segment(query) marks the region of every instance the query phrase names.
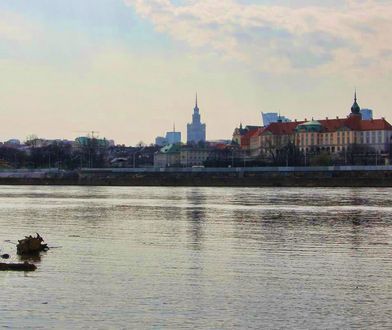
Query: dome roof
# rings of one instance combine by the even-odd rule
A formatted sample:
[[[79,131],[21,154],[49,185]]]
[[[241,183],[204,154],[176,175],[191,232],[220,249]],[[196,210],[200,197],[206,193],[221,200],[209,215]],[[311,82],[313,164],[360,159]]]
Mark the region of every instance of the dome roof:
[[[315,120],[311,120],[313,121],[306,122],[303,124],[301,125],[308,126],[321,126],[321,123]]]
[[[357,114],[361,113],[360,112],[360,108],[357,102],[354,102],[353,106],[351,108],[351,112]]]
[[[319,131],[323,128],[322,127],[321,123],[315,120],[311,120],[313,121],[309,121],[299,125],[298,124],[297,131],[303,130],[308,131]]]

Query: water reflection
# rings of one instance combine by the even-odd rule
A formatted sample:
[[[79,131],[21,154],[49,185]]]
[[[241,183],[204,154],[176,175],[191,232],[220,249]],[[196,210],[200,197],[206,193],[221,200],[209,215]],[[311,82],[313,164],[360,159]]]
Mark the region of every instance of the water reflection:
[[[42,253],[26,254],[22,255],[18,255],[19,262],[20,261],[26,261],[30,262],[39,263],[41,262],[42,258],[44,258],[46,254],[46,252],[40,252]]]
[[[4,283],[0,305],[0,327],[23,328],[27,323],[30,327],[65,328],[127,328],[131,323],[133,328],[250,328],[261,325],[265,328],[304,328],[308,329],[323,328],[390,328],[390,302],[392,298],[390,244],[392,240],[392,189],[277,189],[98,187],[4,187],[0,193],[0,242],[14,241],[37,231],[52,245],[63,247],[41,255],[41,260],[36,260],[39,269],[25,278],[19,274],[0,274],[0,280]],[[13,246],[0,246],[4,252],[12,252]]]
[[[206,214],[205,204],[207,200],[207,196],[203,192],[202,188],[192,188],[186,192],[186,200],[190,207],[186,211],[186,217],[189,225],[187,231],[192,243],[189,245],[194,249],[198,250],[201,249],[202,245],[204,230]]]

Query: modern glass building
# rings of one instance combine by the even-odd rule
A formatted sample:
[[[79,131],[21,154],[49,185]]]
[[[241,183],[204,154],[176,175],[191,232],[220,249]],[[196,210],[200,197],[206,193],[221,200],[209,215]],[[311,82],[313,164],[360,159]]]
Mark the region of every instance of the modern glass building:
[[[176,144],[181,143],[181,132],[178,132],[174,131],[172,132],[167,132],[166,134],[166,138],[167,144]]]
[[[360,112],[362,116],[362,120],[372,120],[373,118],[373,110],[369,109],[361,109]]]
[[[275,123],[279,121],[284,122],[290,122],[292,121],[288,118],[284,116],[282,116],[275,112],[273,113],[265,113],[261,112],[262,116],[263,126],[265,127],[272,123]]]

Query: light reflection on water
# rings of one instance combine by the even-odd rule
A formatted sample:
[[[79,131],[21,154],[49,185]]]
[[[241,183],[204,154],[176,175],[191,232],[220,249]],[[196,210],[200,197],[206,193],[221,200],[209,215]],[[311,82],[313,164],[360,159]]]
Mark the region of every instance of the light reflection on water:
[[[17,261],[14,246],[4,240],[16,241],[26,235],[38,232],[47,239],[49,245],[60,247],[43,254],[34,273],[0,273],[2,292],[0,300],[0,326],[58,328],[152,328],[332,328],[391,328],[392,305],[391,262],[392,232],[392,189],[280,189],[216,188],[52,187],[17,187],[3,186],[0,190],[0,252],[13,254],[12,261]]]

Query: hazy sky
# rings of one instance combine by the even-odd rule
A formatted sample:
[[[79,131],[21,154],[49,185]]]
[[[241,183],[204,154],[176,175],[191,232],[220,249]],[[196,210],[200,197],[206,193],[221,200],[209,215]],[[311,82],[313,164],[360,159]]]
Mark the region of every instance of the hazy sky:
[[[172,128],[173,121],[186,139],[186,125],[191,119],[196,91],[198,92],[202,121],[207,123],[207,139],[229,138],[240,121],[246,124],[261,124],[260,112],[278,111],[293,119],[345,116],[351,107],[354,87],[358,88],[359,106],[374,108],[376,116],[392,120],[392,18],[392,0],[380,0],[147,0],[0,0],[0,109],[2,121],[0,141],[15,137],[23,139],[33,133],[46,138],[73,138],[93,129],[118,143],[135,144],[141,140],[148,143]]]

